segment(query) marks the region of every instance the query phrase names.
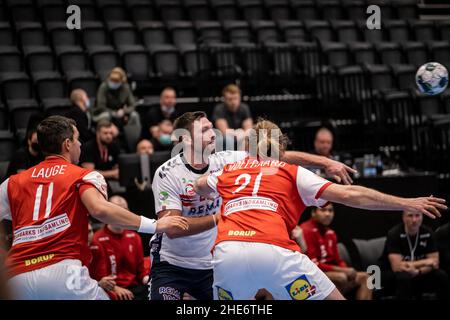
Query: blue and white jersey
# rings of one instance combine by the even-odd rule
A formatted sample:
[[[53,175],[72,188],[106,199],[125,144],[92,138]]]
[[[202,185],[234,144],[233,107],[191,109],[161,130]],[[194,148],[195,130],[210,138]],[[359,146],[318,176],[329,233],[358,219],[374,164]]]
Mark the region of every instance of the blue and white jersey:
[[[214,214],[220,210],[221,204],[221,198],[217,193],[209,199],[197,195],[194,190],[194,181],[205,173],[214,173],[219,171],[227,164],[242,160],[247,156],[247,152],[241,151],[223,151],[209,155],[209,164],[206,168],[199,170],[194,168],[184,161],[180,153],[166,162],[157,169],[152,185],[155,201],[155,210],[157,214],[162,211],[171,209],[180,210],[185,217],[200,217]],[[211,250],[217,235],[217,227],[211,229],[198,234],[172,239],[168,238],[166,234],[155,234],[150,242],[153,259],[167,262],[172,265],[186,268],[203,270],[212,269],[212,259]]]

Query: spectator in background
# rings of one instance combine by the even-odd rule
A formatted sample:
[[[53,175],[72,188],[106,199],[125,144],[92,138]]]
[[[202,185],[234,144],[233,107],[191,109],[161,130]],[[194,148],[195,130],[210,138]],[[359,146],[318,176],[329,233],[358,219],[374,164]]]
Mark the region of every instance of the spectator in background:
[[[160,103],[159,107],[151,107],[143,118],[142,125],[141,139],[146,139],[150,140],[153,138],[158,139],[159,126],[164,120],[168,120],[171,124],[179,116],[176,107],[176,91],[171,87],[167,87],[162,90],[160,97]]]
[[[437,229],[435,233],[436,237],[437,246],[439,251],[440,268],[444,270],[450,276],[450,221]]]
[[[153,136],[150,141],[154,144],[155,151],[164,151],[171,150],[173,146],[173,143],[171,139],[171,135],[173,131],[173,125],[171,121],[167,119],[163,120],[162,120],[153,132]]]
[[[30,122],[27,129],[26,136],[26,145],[18,149],[15,153],[9,164],[7,171],[7,177],[19,173],[27,169],[36,165],[45,159],[40,149],[37,138],[37,127],[35,123]]]
[[[372,290],[367,287],[368,274],[364,272],[359,272],[354,269],[347,266],[340,256],[338,250],[338,243],[336,233],[329,227],[334,217],[334,206],[330,203],[323,208],[313,208],[311,218],[300,226],[303,233],[303,247],[301,241],[299,244],[303,252],[321,269],[343,294],[347,294],[354,291],[356,300],[372,300]]]
[[[94,138],[95,136],[92,118],[92,116],[89,111],[91,107],[90,100],[86,92],[82,89],[74,89],[70,95],[70,99],[72,103],[71,107],[66,114],[66,117],[73,119],[76,123],[80,136],[80,141],[84,143]]]
[[[328,129],[324,127],[322,127],[317,131],[314,142],[314,153],[318,155],[324,156],[328,158],[332,158],[333,140],[333,133]]]
[[[420,297],[423,292],[432,292],[436,293],[438,299],[448,299],[449,293],[449,285],[448,276],[445,271],[439,269],[439,255],[433,231],[427,227],[423,226],[423,217],[421,213],[415,213],[404,211],[402,215],[403,222],[392,228],[388,233],[382,259],[382,287],[394,288],[397,299],[408,300],[414,297]]]
[[[96,133],[96,138],[82,145],[80,161],[81,167],[97,171],[107,179],[118,180],[119,176],[118,157],[120,153],[120,149],[114,141],[113,132],[113,124],[109,121],[104,119],[99,121],[97,124]]]
[[[146,139],[142,139],[137,145],[136,149],[136,153],[140,155],[146,154],[150,155],[150,156],[154,154],[154,147],[151,141],[150,141]]]
[[[116,67],[109,74],[107,78],[100,86],[97,92],[96,106],[94,110],[94,120],[97,122],[102,119],[106,119],[113,122],[119,129],[126,125],[131,125],[140,126],[140,120],[139,115],[135,110],[136,102],[131,89],[127,81],[126,73],[122,68]]]
[[[148,300],[147,284],[149,279],[149,270],[144,269],[144,258],[142,245],[140,236],[136,232],[127,230],[110,225],[106,225],[94,234],[93,244],[98,246],[102,254],[96,256],[100,259],[94,258],[91,264],[92,273],[94,278],[98,280],[108,276],[115,276],[114,280],[115,286],[108,292],[113,299],[126,300]],[[110,198],[110,202],[128,210],[128,205],[125,199],[119,196],[114,196]]]
[[[241,141],[246,130],[252,128],[253,122],[249,106],[241,101],[241,90],[237,85],[229,84],[222,91],[224,102],[216,105],[213,111],[212,119],[214,122],[215,126],[222,134],[227,139]]]

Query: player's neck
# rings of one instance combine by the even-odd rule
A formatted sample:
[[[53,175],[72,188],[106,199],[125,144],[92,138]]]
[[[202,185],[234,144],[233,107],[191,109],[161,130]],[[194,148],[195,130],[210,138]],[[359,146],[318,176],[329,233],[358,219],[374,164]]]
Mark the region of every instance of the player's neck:
[[[52,157],[60,158],[63,159],[68,162],[71,163],[70,159],[65,155],[59,154],[49,154],[47,157],[47,158]]]
[[[192,167],[196,169],[203,169],[209,165],[209,157],[204,157],[203,154],[198,154],[191,150],[185,150],[187,151],[183,153],[183,157],[186,162]]]

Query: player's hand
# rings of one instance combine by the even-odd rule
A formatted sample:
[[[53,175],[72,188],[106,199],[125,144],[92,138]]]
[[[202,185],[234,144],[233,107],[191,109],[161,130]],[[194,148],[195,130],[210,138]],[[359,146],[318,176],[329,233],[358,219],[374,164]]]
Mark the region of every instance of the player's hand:
[[[169,233],[175,231],[176,231],[176,229],[188,230],[189,229],[189,225],[187,219],[183,217],[176,215],[178,216],[165,215],[167,216],[162,217],[157,220],[156,232],[159,233],[164,232]]]
[[[119,300],[132,300],[134,299],[134,295],[132,292],[125,288],[120,287],[116,285],[113,290],[113,291],[117,296]]]
[[[144,285],[147,285],[149,281],[150,277],[149,279],[149,275],[147,275],[143,277],[142,282]]]
[[[99,282],[99,286],[104,289],[104,290],[109,291],[113,290],[116,285],[115,278],[116,280],[116,276],[112,275],[108,276],[106,276],[102,278]]]
[[[330,158],[325,167],[326,174],[333,177],[338,183],[341,183],[349,185],[353,183],[353,181],[350,176],[349,173],[355,174],[357,171],[342,163],[331,159]]]
[[[444,199],[434,197],[432,195],[428,197],[423,197],[408,199],[405,208],[407,211],[415,213],[422,213],[433,219],[436,219],[436,217],[441,217],[440,210],[447,210],[447,206],[443,204],[446,202]]]
[[[351,268],[345,268],[344,271],[349,281],[352,281],[356,279],[357,273],[355,269]]]

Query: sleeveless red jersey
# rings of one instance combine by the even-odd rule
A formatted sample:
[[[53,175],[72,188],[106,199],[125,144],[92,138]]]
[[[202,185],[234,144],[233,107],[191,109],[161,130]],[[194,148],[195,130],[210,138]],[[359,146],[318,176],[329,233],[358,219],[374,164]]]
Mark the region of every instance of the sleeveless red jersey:
[[[218,191],[223,200],[222,207],[221,220],[218,225],[218,235],[216,243],[229,240],[235,241],[261,242],[279,246],[290,250],[301,251],[296,242],[290,239],[290,232],[297,224],[302,213],[307,206],[321,206],[326,205],[326,200],[320,199],[321,193],[332,183],[303,168],[276,160],[259,161],[253,158],[247,158],[241,161],[232,164],[226,165],[222,171],[208,177],[208,185]]]
[[[12,220],[13,232],[13,243],[6,261],[6,266],[11,276],[41,268],[55,263],[65,259],[78,259],[85,265],[90,260],[90,252],[87,244],[88,234],[88,211],[81,201],[81,194],[89,188],[97,188],[107,199],[107,187],[103,176],[97,172],[84,169],[68,162],[60,157],[53,156],[47,158],[37,165],[27,170],[12,176],[3,183],[0,188],[0,219],[7,219]]]

